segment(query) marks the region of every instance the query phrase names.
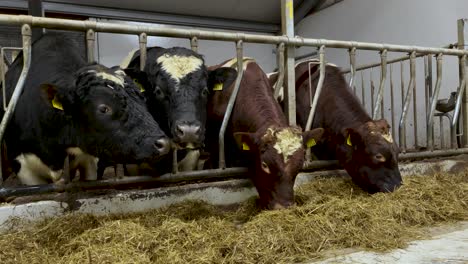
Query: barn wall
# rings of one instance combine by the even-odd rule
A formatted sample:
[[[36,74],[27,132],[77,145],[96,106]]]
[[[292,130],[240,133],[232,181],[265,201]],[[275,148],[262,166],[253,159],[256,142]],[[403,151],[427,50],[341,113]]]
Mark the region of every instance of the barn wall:
[[[457,19],[467,17],[468,1],[464,0],[441,1],[435,0],[413,1],[399,0],[346,0],[304,19],[296,26],[296,34],[305,37],[385,43],[440,47],[457,41]],[[422,59],[417,59],[417,88],[418,129],[419,145],[424,145],[426,141],[424,108],[424,71]],[[444,60],[444,68],[441,92],[439,98],[447,98],[449,93],[456,90],[458,83],[458,77],[457,58],[446,56]],[[344,68],[349,68],[349,58],[346,51],[327,48],[326,59]],[[357,59],[357,64],[376,62],[380,60],[378,52],[358,52]],[[364,75],[365,92],[369,103],[370,93],[370,71],[366,71]],[[389,104],[389,82],[386,83],[385,117],[388,119],[390,115]],[[395,97],[397,109],[401,109],[400,82],[400,78],[395,78],[395,85],[398,85],[398,91]],[[408,119],[407,133],[413,138],[413,119],[411,113]],[[378,87],[380,70],[375,68],[372,73],[376,87]],[[296,53],[300,55],[311,51],[311,49],[301,48]],[[400,64],[392,66],[394,75],[400,71]],[[358,94],[360,94],[361,76],[357,75]],[[389,53],[389,58],[405,55],[401,53]],[[404,65],[405,72],[409,72],[409,64]],[[436,128],[436,142],[438,142],[439,132]],[[406,86],[409,79],[409,75],[405,75]],[[396,120],[400,118],[400,111],[397,111]],[[369,111],[371,105],[367,104],[367,108]],[[415,143],[411,138],[409,144]],[[434,61],[434,77],[435,75],[435,59]]]
[[[105,33],[98,33],[98,48],[99,46],[98,56],[99,62],[105,65],[110,66],[118,65],[125,56],[132,50],[138,47],[138,37],[134,35],[129,35]],[[199,53],[203,54],[207,65],[215,65],[225,60],[236,56],[235,43],[217,41],[199,40]],[[276,66],[276,57],[273,53],[274,45],[254,44],[244,43],[244,56],[254,57],[266,72],[272,71]],[[190,48],[190,41],[185,39],[154,37],[148,37],[148,46],[158,46],[167,47],[180,46]],[[99,19],[99,21],[148,25],[148,23],[128,22],[113,20]],[[160,27],[176,27],[160,24],[151,24]],[[188,28],[179,26],[175,28]],[[218,28],[216,31],[220,31]]]

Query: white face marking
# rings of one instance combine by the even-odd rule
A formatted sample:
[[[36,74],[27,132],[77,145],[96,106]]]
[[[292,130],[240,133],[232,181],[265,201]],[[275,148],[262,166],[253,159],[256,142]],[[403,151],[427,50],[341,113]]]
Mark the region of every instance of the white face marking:
[[[383,134],[382,136],[387,142],[392,143],[393,143],[393,139],[391,134],[390,132],[386,134]]]
[[[17,175],[20,180],[23,184],[30,185],[44,184],[48,183],[48,178],[55,182],[59,180],[62,174],[62,170],[54,171],[52,170],[40,160],[41,159],[34,154],[29,153],[25,154],[22,154],[15,158],[20,163],[21,167]]]
[[[117,73],[119,70],[115,72],[118,74],[114,75],[109,73],[103,72],[98,72],[94,70],[91,70],[87,72],[93,73],[98,77],[102,78],[102,79],[111,81],[122,87],[124,87],[124,75]],[[123,71],[119,71],[122,72],[123,74]]]
[[[285,128],[277,132],[275,136],[276,140],[274,147],[278,154],[282,154],[284,162],[286,163],[291,155],[292,155],[302,147],[302,143],[303,141],[302,136],[296,133],[290,128]],[[265,135],[274,135],[274,130],[271,128],[269,128]]]
[[[162,64],[162,69],[168,73],[177,83],[188,74],[193,72],[200,68],[203,63],[202,60],[194,56],[182,56],[165,54],[157,58],[157,63]]]

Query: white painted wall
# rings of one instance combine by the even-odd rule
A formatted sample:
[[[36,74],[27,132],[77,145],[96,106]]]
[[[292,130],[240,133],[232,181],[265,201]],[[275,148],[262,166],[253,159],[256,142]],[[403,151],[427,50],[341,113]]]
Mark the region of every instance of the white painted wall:
[[[98,33],[98,58],[99,62],[107,66],[119,65],[122,59],[132,50],[139,47],[137,35],[114,34],[108,33]],[[198,52],[204,56],[207,65],[214,65],[220,63],[225,60],[236,56],[235,43],[216,41],[198,40],[199,47]],[[273,53],[274,45],[256,44],[244,43],[244,56],[254,57],[266,73],[272,71],[276,66],[276,57]],[[186,39],[155,37],[148,37],[148,46],[154,46],[171,47],[178,46],[190,48],[190,41]],[[133,22],[129,22],[114,20],[98,19],[101,21],[141,25],[148,25],[148,23]],[[154,26],[162,27],[185,28],[189,27],[173,26],[158,24],[151,24]],[[202,28],[208,30],[208,28]]]
[[[457,41],[457,19],[468,17],[468,0],[448,0],[444,1],[432,0],[346,0],[330,7],[304,19],[296,28],[296,34],[304,37],[384,43],[440,47]],[[425,134],[424,75],[422,58],[417,61],[417,89],[418,129],[419,145],[425,145],[426,138]],[[446,98],[450,92],[456,90],[458,83],[458,71],[456,58],[445,56],[442,86],[439,98]],[[344,68],[349,68],[349,58],[346,50],[327,49],[326,59]],[[357,57],[357,64],[376,62],[381,61],[377,52],[366,52],[360,51]],[[386,109],[385,116],[388,120],[390,115],[389,104],[390,100],[389,81],[386,85],[385,101]],[[400,81],[399,77],[394,80],[398,89],[395,98],[395,106],[401,110]],[[413,121],[412,114],[408,117],[407,132],[411,138],[408,143],[413,144]],[[369,70],[364,74],[367,103],[370,97]],[[378,88],[380,69],[374,69],[373,76],[376,88]],[[358,94],[361,94],[361,76],[357,75]],[[298,55],[310,52],[310,48],[302,48],[297,51]],[[394,75],[400,71],[399,64],[392,67]],[[389,53],[389,58],[405,55],[401,53]],[[399,119],[401,111],[397,111],[395,120]],[[405,80],[407,86],[409,78],[406,74]],[[436,143],[439,134],[437,127],[436,132]],[[405,64],[405,70],[409,71],[409,65]],[[435,77],[435,59],[434,61],[434,73]],[[371,106],[367,104],[367,110]]]

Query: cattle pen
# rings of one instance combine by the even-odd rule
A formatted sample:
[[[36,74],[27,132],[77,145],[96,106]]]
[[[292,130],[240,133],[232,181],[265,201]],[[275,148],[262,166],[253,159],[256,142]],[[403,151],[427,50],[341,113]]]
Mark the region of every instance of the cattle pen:
[[[294,50],[300,47],[313,51],[317,56],[315,64],[319,63],[319,80],[314,97],[310,101],[309,123],[306,129],[310,130],[317,106],[326,72],[328,50],[340,50],[347,53],[350,65],[339,65],[348,77],[349,85],[373,118],[389,118],[392,132],[400,148],[399,161],[405,161],[401,166],[404,175],[436,171],[451,170],[459,164],[466,166],[465,162],[458,159],[456,165],[443,160],[413,166],[409,162],[468,154],[468,78],[466,69],[468,52],[465,37],[467,20],[458,20],[458,40],[456,44],[436,47],[308,38],[294,35],[293,0],[281,0],[282,16],[282,35],[275,36],[250,33],[237,33],[197,29],[185,29],[147,25],[138,25],[19,15],[0,14],[0,25],[21,27],[22,47],[1,47],[2,60],[6,50],[21,50],[24,62],[20,77],[8,104],[5,94],[5,72],[1,63],[0,75],[3,88],[3,105],[5,112],[0,125],[0,142],[4,137],[5,131],[24,88],[32,57],[32,33],[35,28],[83,32],[85,36],[88,62],[96,62],[96,33],[130,34],[136,37],[141,55],[140,66],[142,71],[146,61],[147,37],[165,37],[186,40],[195,53],[199,50],[199,40],[209,40],[233,44],[237,58],[237,69],[243,69],[244,43],[276,45],[276,59],[279,79],[274,87],[276,95],[284,85],[285,114],[290,125],[296,125],[295,63]],[[256,194],[247,178],[249,169],[241,167],[227,167],[225,159],[225,133],[242,79],[242,70],[235,79],[234,92],[230,98],[217,140],[219,144],[219,165],[214,169],[179,172],[177,164],[177,150],[172,151],[175,157],[172,172],[159,177],[141,175],[119,179],[109,179],[86,182],[71,182],[64,185],[51,184],[31,186],[7,187],[3,185],[3,174],[0,178],[0,201],[18,197],[84,191],[117,190],[122,191],[109,198],[91,200],[81,199],[79,203],[70,202],[64,211],[60,203],[39,205],[36,209],[25,208],[10,209],[8,217],[0,216],[4,223],[9,216],[17,215],[26,218],[41,218],[79,209],[86,213],[102,214],[143,211],[187,200],[205,198],[219,205],[238,203]],[[444,71],[444,58],[457,60],[457,85],[451,108],[445,112],[436,110],[442,103],[439,96],[444,76],[454,73]],[[303,172],[317,171],[315,175],[327,175],[327,169],[336,169],[339,162],[332,160],[309,160],[304,163]],[[378,58],[380,62],[358,65],[360,52],[373,53],[372,58]],[[424,85],[417,85],[417,62],[423,71]],[[236,191],[209,193],[203,193],[210,188],[219,190],[232,189]],[[372,73],[378,69],[380,76],[378,84],[374,84]],[[313,178],[304,174],[296,184],[303,184]],[[417,94],[424,96],[424,107],[418,101]],[[448,121],[448,135],[444,126],[444,116]],[[408,133],[409,117],[413,131]],[[439,145],[434,137],[437,132],[439,137]],[[150,188],[160,188],[153,194]],[[344,174],[333,170],[331,174]],[[133,189],[143,186],[144,190]],[[248,190],[242,193],[236,189]],[[440,128],[436,130],[437,120]],[[369,71],[369,78],[364,76]]]

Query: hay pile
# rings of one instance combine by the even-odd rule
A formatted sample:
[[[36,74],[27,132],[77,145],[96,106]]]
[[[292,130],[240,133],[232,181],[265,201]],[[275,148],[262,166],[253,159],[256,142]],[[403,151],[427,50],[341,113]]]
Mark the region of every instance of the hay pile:
[[[325,250],[357,247],[381,251],[404,246],[411,239],[424,237],[425,227],[468,219],[468,172],[457,175],[416,176],[405,178],[405,185],[395,193],[370,195],[361,191],[347,179],[320,179],[304,186],[297,192],[299,206],[288,210],[259,212],[255,207],[255,201],[251,200],[235,208],[222,209],[201,203],[193,202],[181,204],[143,214],[105,217],[81,216],[69,216],[45,221],[32,230],[15,231],[0,237],[0,263],[196,263],[274,263],[299,262],[320,258]]]

